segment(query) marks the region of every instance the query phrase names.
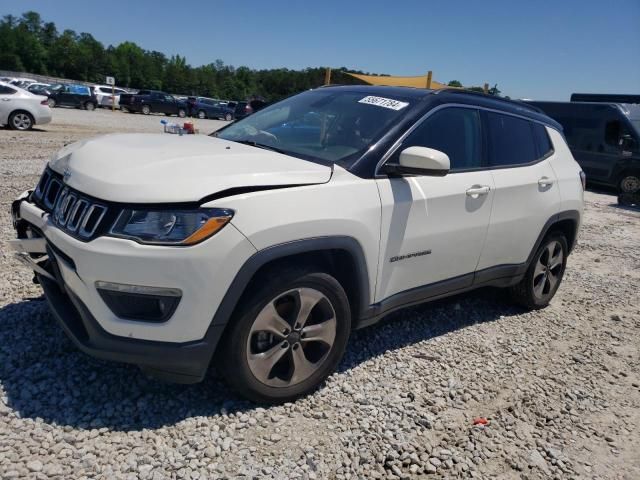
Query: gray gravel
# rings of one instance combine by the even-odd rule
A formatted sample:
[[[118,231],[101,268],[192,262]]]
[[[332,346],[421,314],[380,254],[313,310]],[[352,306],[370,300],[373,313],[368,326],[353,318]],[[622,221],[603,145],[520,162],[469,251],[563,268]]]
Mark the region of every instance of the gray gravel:
[[[147,378],[133,367],[94,360],[77,351],[56,325],[30,275],[0,246],[0,478],[200,479],[227,478],[323,479],[452,477],[495,478],[640,478],[640,293],[640,213],[616,207],[614,196],[588,192],[584,227],[561,289],[549,308],[528,314],[510,305],[500,291],[485,290],[392,314],[385,323],[354,334],[339,370],[316,394],[284,406],[261,408],[239,399],[214,377],[205,384],[192,386],[165,385]],[[55,109],[53,123],[36,132],[18,133],[0,129],[0,241],[13,237],[7,205],[21,191],[34,185],[48,157],[63,144],[97,133],[119,131],[160,131],[159,117]],[[200,130],[215,130],[221,122],[197,121]],[[487,418],[488,425],[473,425],[476,417]]]

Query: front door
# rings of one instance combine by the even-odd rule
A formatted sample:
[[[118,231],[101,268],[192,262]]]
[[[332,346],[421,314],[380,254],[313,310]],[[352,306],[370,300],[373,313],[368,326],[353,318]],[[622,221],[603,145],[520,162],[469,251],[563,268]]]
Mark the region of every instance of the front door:
[[[480,115],[478,109],[462,107],[446,107],[435,112],[423,121],[403,142],[389,161],[397,163],[400,151],[412,146],[424,146],[439,150],[450,156],[451,172],[443,177],[421,176],[377,179],[382,205],[382,230],[376,298],[378,302],[414,288],[419,296],[430,296],[470,286],[485,242],[494,194],[494,186],[491,172],[483,169],[483,145]]]

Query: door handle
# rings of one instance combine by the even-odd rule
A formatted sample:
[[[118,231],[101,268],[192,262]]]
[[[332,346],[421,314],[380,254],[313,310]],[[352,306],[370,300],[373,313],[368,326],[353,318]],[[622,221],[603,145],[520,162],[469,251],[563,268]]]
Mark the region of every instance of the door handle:
[[[551,186],[553,184],[553,180],[545,176],[543,176],[538,180],[538,184],[539,186],[544,188],[545,187]]]
[[[488,194],[490,190],[489,186],[475,186],[466,190],[466,195],[474,197]]]
[[[6,98],[2,98],[3,101],[9,101],[12,99]]]

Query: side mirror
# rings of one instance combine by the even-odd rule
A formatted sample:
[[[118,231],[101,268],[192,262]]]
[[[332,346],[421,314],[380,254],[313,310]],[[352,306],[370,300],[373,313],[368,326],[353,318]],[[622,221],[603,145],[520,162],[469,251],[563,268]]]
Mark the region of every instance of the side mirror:
[[[450,161],[448,155],[441,151],[425,147],[414,146],[406,148],[399,154],[399,164],[388,163],[384,165],[384,171],[392,175],[413,175],[436,176],[446,176],[450,169]]]

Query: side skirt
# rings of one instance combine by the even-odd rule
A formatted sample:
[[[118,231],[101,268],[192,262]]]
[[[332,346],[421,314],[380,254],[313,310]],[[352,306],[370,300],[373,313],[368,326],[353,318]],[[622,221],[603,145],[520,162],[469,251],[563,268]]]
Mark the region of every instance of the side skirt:
[[[398,293],[381,301],[369,307],[360,318],[355,328],[358,329],[375,324],[387,315],[397,310],[419,304],[467,292],[479,288],[488,286],[501,287],[507,287],[517,284],[523,277],[527,268],[527,263],[518,264],[500,265],[427,285],[414,288],[407,291]]]

